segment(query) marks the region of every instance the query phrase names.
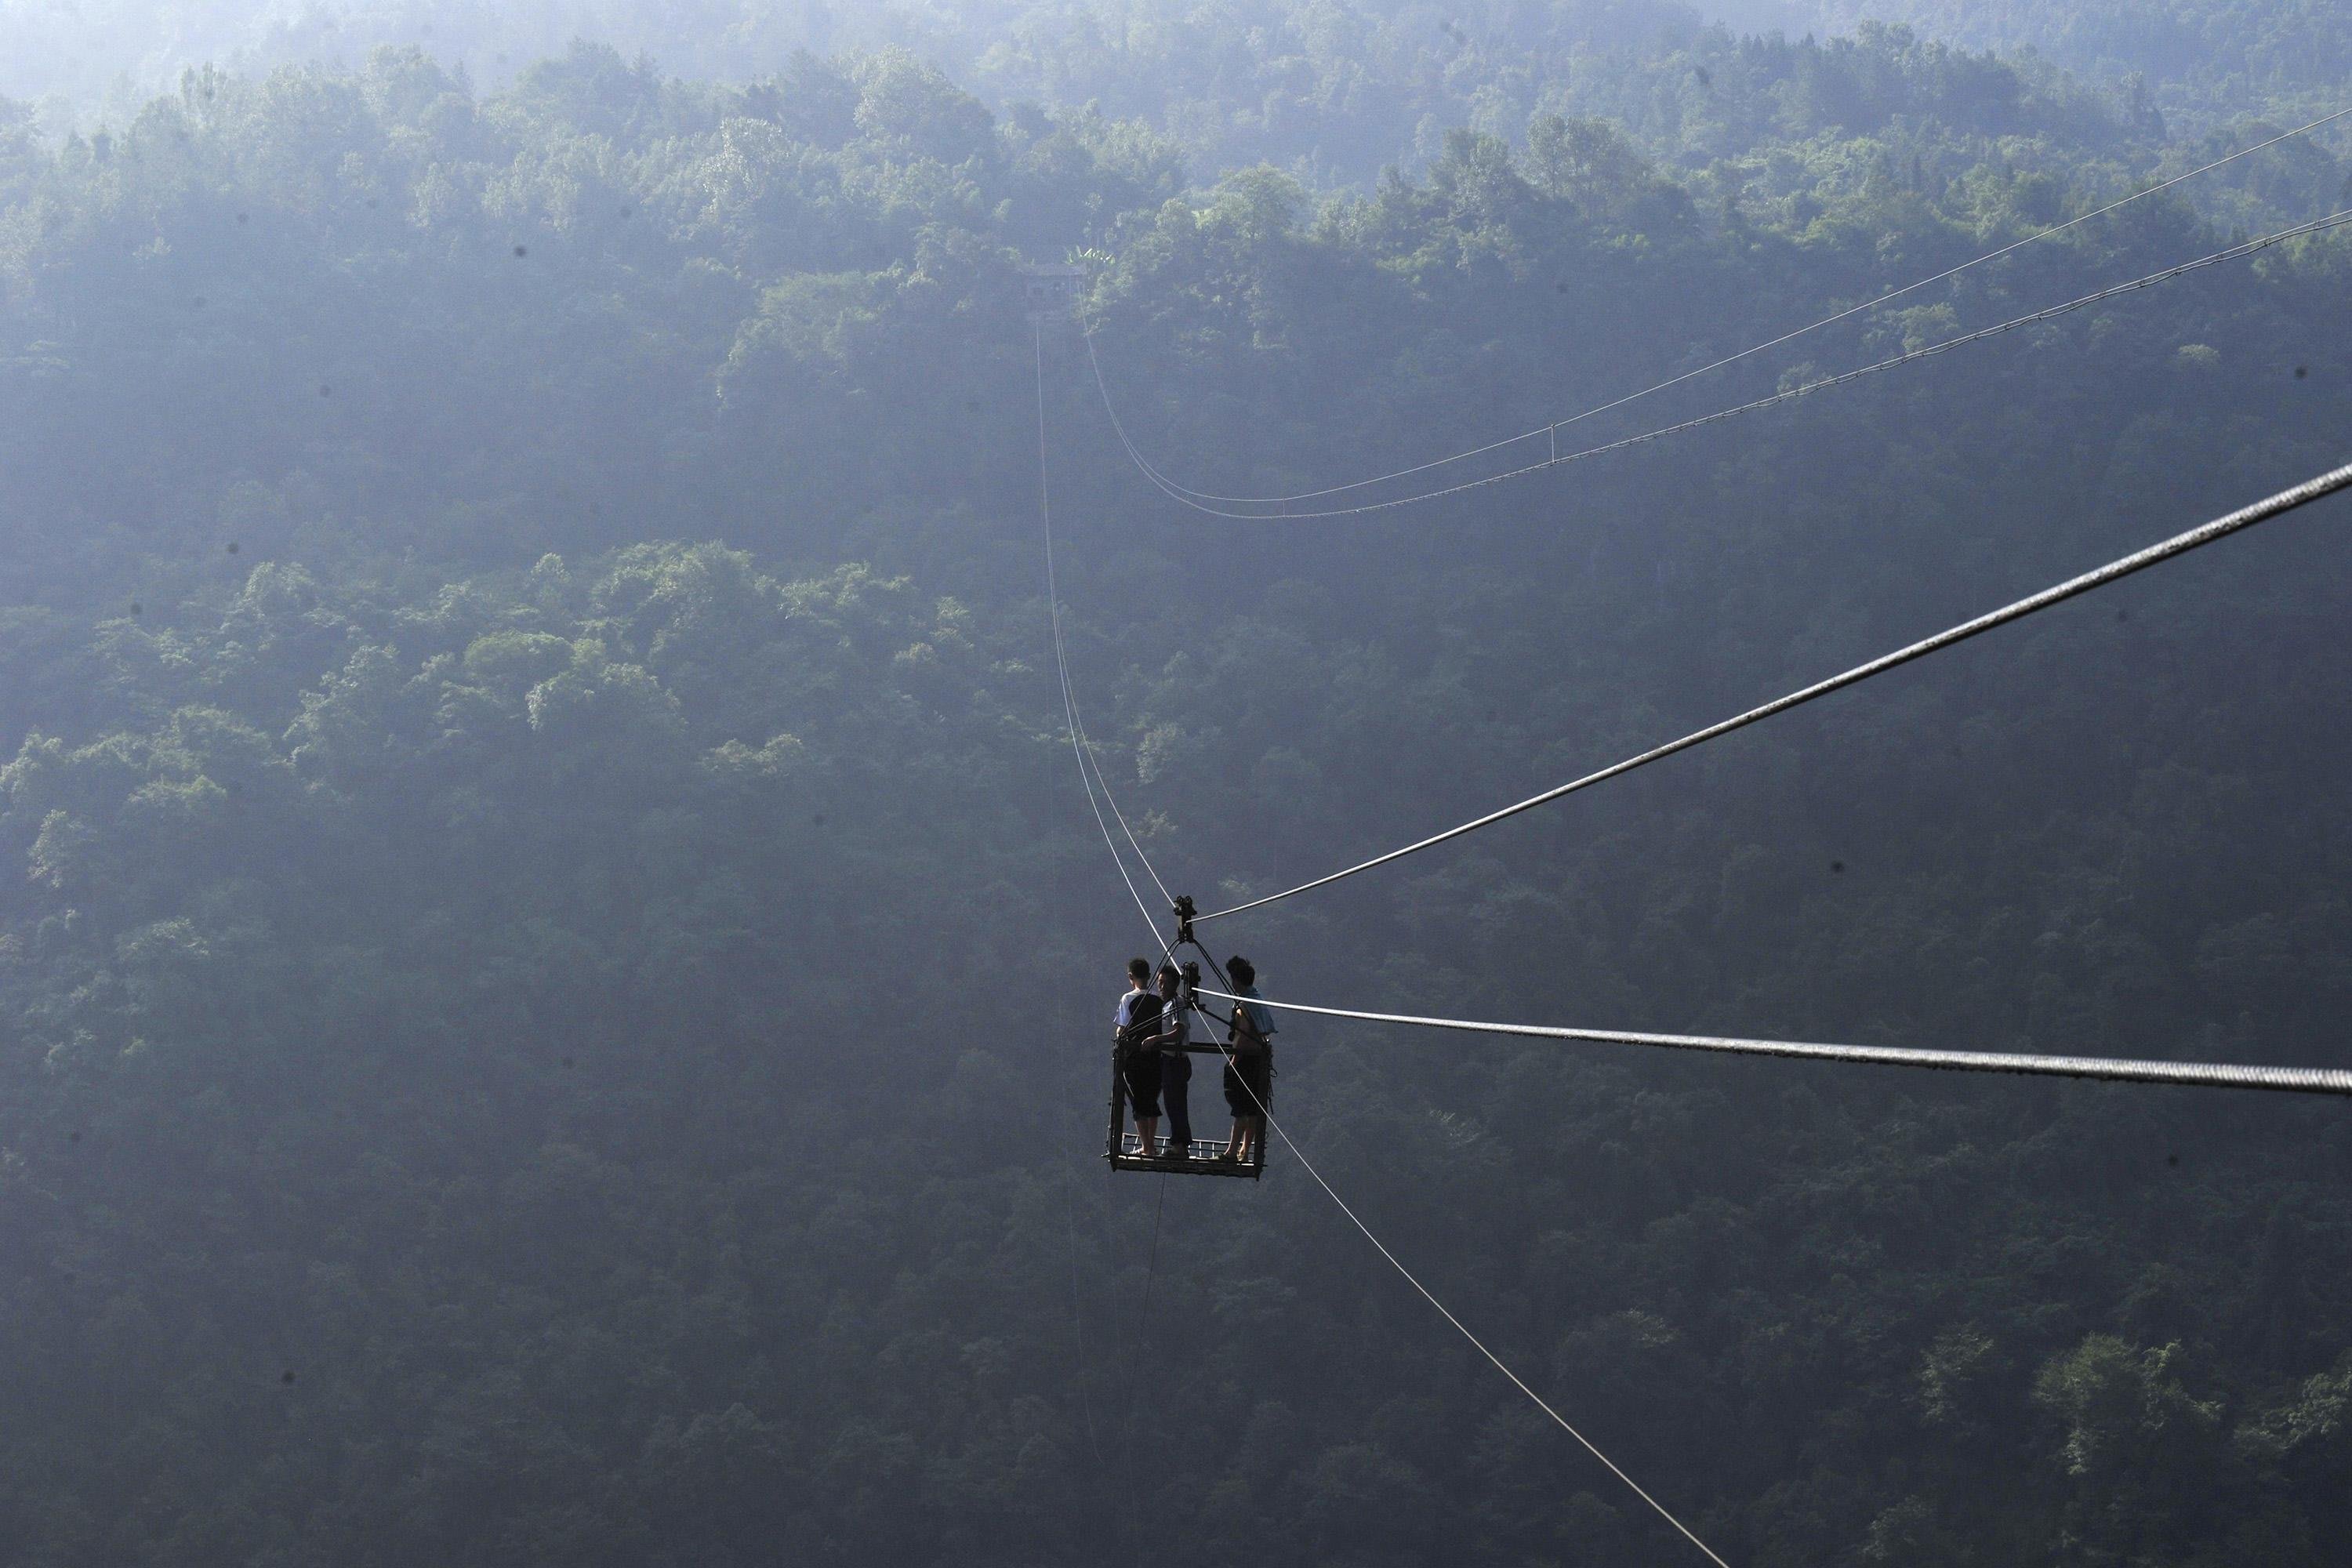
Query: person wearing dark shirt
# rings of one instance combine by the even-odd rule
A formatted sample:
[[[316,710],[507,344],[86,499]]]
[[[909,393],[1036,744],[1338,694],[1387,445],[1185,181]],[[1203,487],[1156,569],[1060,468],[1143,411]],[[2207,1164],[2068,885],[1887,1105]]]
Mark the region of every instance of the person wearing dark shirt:
[[[1276,1031],[1272,1014],[1258,999],[1254,965],[1238,954],[1228,961],[1227,971],[1235,994],[1244,999],[1235,1005],[1226,1048],[1223,1093],[1234,1118],[1234,1131],[1223,1159],[1244,1163],[1263,1162],[1265,1119],[1271,1095],[1271,1035]]]
[[[1115,1060],[1137,1127],[1139,1154],[1146,1159],[1158,1159],[1157,1131],[1160,1115],[1160,1058],[1157,1045],[1162,998],[1150,986],[1152,968],[1149,961],[1138,956],[1128,963],[1129,991],[1121,997],[1115,1013]]]
[[[1189,1085],[1192,1073],[1189,1053],[1189,1011],[1180,1004],[1181,977],[1175,966],[1163,964],[1157,973],[1158,990],[1162,1005],[1160,1031],[1154,1041],[1160,1057],[1160,1093],[1170,1132],[1164,1152],[1171,1159],[1189,1159],[1192,1135],[1189,1115]]]

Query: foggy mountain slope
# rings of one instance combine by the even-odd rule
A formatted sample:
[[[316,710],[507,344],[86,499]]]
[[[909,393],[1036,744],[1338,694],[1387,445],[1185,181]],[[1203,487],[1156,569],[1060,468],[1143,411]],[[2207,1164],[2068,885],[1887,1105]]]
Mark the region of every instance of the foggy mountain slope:
[[[2156,4],[2076,0],[2053,5],[2015,3],[2011,0],[1766,0],[1753,6],[1732,0],[1709,11],[1736,25],[1844,32],[1868,18],[1910,25],[1931,36],[1979,48],[2035,49],[2067,67],[2112,78],[2139,72],[2168,100],[2208,110],[2228,100],[2340,91],[2352,61],[2352,48],[2336,8],[2319,0],[2161,0]]]
[[[720,4],[619,5],[562,0],[490,6],[418,0],[237,6],[178,0],[121,0],[88,6],[0,2],[0,94],[39,103],[51,129],[129,121],[146,97],[206,63],[247,73],[320,62],[359,68],[376,47],[420,47],[485,89],[504,89],[527,68],[584,37],[675,75],[742,84],[792,72],[798,56],[903,47],[941,65],[1002,112],[1033,105],[1142,120],[1185,149],[1196,176],[1266,161],[1322,184],[1369,185],[1391,163],[1419,171],[1439,155],[1445,132],[1465,126],[1517,139],[1532,113],[1599,114],[1622,124],[1651,153],[1687,165],[1759,152],[1823,116],[1851,133],[1877,130],[1897,99],[1915,115],[2027,137],[2056,120],[2065,139],[2144,140],[2151,103],[2200,132],[2260,116],[2319,113],[2344,64],[2313,13],[2286,0],[2222,6],[2189,0],[2153,19],[2138,6],[2111,15],[2093,0],[2018,15],[1958,6],[1888,12],[1780,5],[1702,12],[1676,0],[1583,0],[1433,6],[1386,0],[1258,0],[1208,8],[1160,0],[968,0],[953,5]],[[1806,62],[1855,55],[1902,55],[1906,85],[1890,97],[1869,80],[1844,103],[1826,101]],[[2097,73],[2096,91],[2037,61],[1994,63],[1969,49],[2034,43],[2052,58]],[[1989,77],[2022,77],[2022,101],[1990,105],[1974,90]],[[1919,25],[1893,49],[1870,31],[1879,16]],[[2127,67],[2151,79],[2136,100],[2117,74]]]
[[[1336,5],[1255,0],[1237,11],[1096,0],[972,0],[954,5],[598,5],[570,2],[492,6],[422,3],[231,7],[153,0],[82,10],[11,0],[0,6],[0,94],[46,102],[47,118],[58,124],[133,115],[145,95],[174,87],[182,71],[209,63],[259,73],[284,64],[361,65],[376,47],[418,47],[488,88],[504,88],[527,66],[587,37],[681,75],[743,83],[791,71],[799,55],[903,47],[942,64],[1000,108],[1034,103],[1140,118],[1174,138],[1204,173],[1262,160],[1300,168],[1318,181],[1369,183],[1388,162],[1420,163],[1434,153],[1444,129],[1470,121],[1523,121],[1546,84],[1564,100],[1607,94],[1623,71],[1650,75],[1699,34],[1695,13],[1675,1],[1434,9],[1354,0]]]
[[[1071,775],[1043,600],[1033,350],[1018,263],[1085,248],[1105,374],[1137,441],[1189,483],[1233,491],[1321,484],[1583,407],[2031,231],[2189,155],[2065,86],[1885,37],[1746,56],[1680,163],[1608,124],[1563,121],[1441,142],[1426,174],[1330,200],[1263,168],[1189,181],[1185,146],[1108,115],[1002,115],[902,55],[843,58],[745,88],[665,76],[584,47],[484,95],[426,58],[191,83],[97,140],[0,127],[0,1559],[26,1563],[1097,1562],[1108,1550],[1294,1563],[1657,1563],[1683,1550],[1411,1296],[1278,1147],[1260,1184],[1103,1175],[1106,1016],[1142,931]],[[1286,1021],[1275,1110],[1370,1225],[1534,1384],[1735,1563],[2327,1563],[2344,1531],[2352,1143],[2334,1106],[1405,1037]],[[1618,460],[1346,528],[1208,524],[1163,506],[1117,449],[1075,337],[1045,337],[1046,435],[1073,674],[1107,773],[1171,883],[1212,903],[1313,874],[1626,753],[2341,461],[2352,366],[2335,344],[2352,257],[2338,235]],[[2338,503],[1463,845],[1211,932],[1281,996],[1419,1012],[1929,1045],[2345,1064],[2344,553]],[[1645,408],[1683,416],[2215,249],[2225,225],[2163,197]],[[2324,147],[2232,166],[2223,212],[2308,217],[2346,173]]]
[[[1548,42],[1649,49],[1662,30],[1687,36],[1696,15],[1675,0],[1637,0],[1636,4],[1432,8],[1367,0],[1321,6],[1263,0],[1229,11],[1121,0],[988,0],[845,5],[822,3],[617,5],[578,0],[494,6],[421,0],[235,6],[175,0],[120,0],[84,7],[15,0],[0,7],[2,92],[35,99],[56,91],[94,104],[126,79],[134,92],[168,89],[182,69],[211,63],[258,69],[321,60],[356,66],[377,46],[424,47],[500,87],[520,69],[584,37],[654,57],[673,72],[741,81],[785,69],[794,54],[905,46],[1008,95],[1073,106],[1098,98],[1116,113],[1160,111],[1181,100],[1211,116],[1272,109],[1249,101],[1264,90],[1287,95],[1311,79],[1313,99],[1409,87],[1422,94],[1466,95],[1494,66],[1478,58],[1477,43]]]

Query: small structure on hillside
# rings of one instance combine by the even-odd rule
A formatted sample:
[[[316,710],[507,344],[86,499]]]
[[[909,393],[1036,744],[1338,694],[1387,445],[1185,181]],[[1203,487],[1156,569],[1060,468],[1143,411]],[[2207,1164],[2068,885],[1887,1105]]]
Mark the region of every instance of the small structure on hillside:
[[[1021,268],[1029,319],[1040,323],[1067,320],[1073,309],[1085,279],[1084,268],[1068,263],[1033,263]]]

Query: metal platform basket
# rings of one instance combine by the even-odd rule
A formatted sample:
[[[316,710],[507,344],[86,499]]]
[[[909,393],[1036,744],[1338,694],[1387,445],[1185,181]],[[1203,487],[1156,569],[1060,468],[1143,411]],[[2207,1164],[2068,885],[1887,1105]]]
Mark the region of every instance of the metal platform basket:
[[[1106,1154],[1113,1168],[1171,1174],[1207,1175],[1257,1180],[1264,1167],[1260,1162],[1237,1162],[1222,1158],[1231,1145],[1225,1141],[1194,1139],[1180,1157],[1170,1154],[1173,1140],[1163,1140],[1159,1156],[1148,1160],[1139,1152],[1139,1140],[1135,1133],[1114,1130],[1115,1144]]]

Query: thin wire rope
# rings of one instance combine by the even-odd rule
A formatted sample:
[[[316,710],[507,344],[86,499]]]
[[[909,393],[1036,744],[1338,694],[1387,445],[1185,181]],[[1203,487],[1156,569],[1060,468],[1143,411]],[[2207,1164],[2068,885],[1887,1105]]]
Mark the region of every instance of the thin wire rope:
[[[2352,465],[2345,465],[2053,586],[1718,722],[1485,816],[1286,889],[1195,917],[1195,924],[1255,909],[1341,880],[1497,823],[1854,685],[2304,506],[2352,486]]]
[[[1052,529],[1041,323],[1035,329],[1039,497],[1041,521],[1045,548],[1049,607],[1057,674],[1065,708],[1066,728],[1089,808],[1121,879],[1146,925],[1156,938],[1159,929],[1126,867],[1096,798],[1096,779],[1090,779],[1088,752],[1072,689],[1059,614],[1058,586]],[[1066,1215],[1068,1222],[1072,1279],[1072,1308],[1079,1363],[1078,1382],[1085,1428],[1097,1471],[1097,1502],[1100,1501],[1100,1475],[1107,1469],[1093,1411],[1085,1346],[1074,1185],[1066,1185]],[[1129,1536],[1129,1515],[1114,1510],[1122,1541]],[[1151,1259],[1147,1270],[1156,1270],[1158,1219],[1156,1214]],[[1130,831],[1128,839],[1149,871],[1149,862]],[[1109,794],[1107,779],[1102,781],[1106,799]],[[1126,1433],[1131,1446],[1131,1418]],[[1065,1166],[1066,1184],[1071,1179]]]
[[[1089,1364],[1087,1358],[1079,1260],[1079,1247],[1076,1216],[1075,1180],[1064,1163],[1066,1214],[1067,1222],[1071,1271],[1071,1296],[1077,1364],[1076,1372],[1085,1427],[1097,1468],[1097,1500],[1099,1504],[1099,1478],[1108,1468],[1100,1446],[1092,1408]]]
[[[1483,489],[1548,469],[1585,461],[1661,440],[1842,385],[2052,320],[2223,263],[2244,258],[2285,242],[2352,225],[2352,208],[2281,230],[2034,311],[1874,363],[1676,423],[1475,479],[1411,495],[1341,507],[1267,513],[1237,511],[1202,505],[1186,497],[1140,454],[1112,406],[1090,335],[1087,340],[1090,363],[1117,439],[1147,480],[1180,504],[1218,518],[1253,521],[1303,521],[1379,512]]]
[[[1123,814],[1093,752],[1093,743],[1084,731],[1082,714],[1079,718],[1079,735],[1085,745],[1085,754],[1114,818],[1150,879],[1160,892],[1164,902],[1172,906],[1173,897],[1160,876]]]
[[[1209,1037],[1243,1087],[1258,1113],[1322,1190],[1400,1275],[1517,1388],[1719,1568],[1729,1568],[1713,1550],[1529,1386],[1411,1272],[1326,1180],[1238,1070],[1237,1059],[1229,1042],[1217,1042],[1213,1029]],[[1207,949],[1195,942],[1219,980],[1228,983],[1223,968]],[[1197,1002],[1198,987],[1192,1009],[1211,1026],[1221,1021]],[[1159,1224],[1155,1211],[1152,1253],[1155,1268]],[[1238,1003],[1240,999],[1222,991],[1205,993]]]
[[[1898,298],[1950,279],[2288,140],[2309,133],[2352,114],[2352,105],[2119,198],[2093,211],[2041,230],[1934,275],[1900,287],[1780,335],[1559,420],[1505,438],[1372,477],[1314,489],[1262,496],[1224,495],[1191,489],[1163,479],[1165,487],[1195,500],[1238,504],[1277,505],[1340,494],[1424,472],[1544,436],[1647,397],[1876,309]]]
[[[1294,1158],[1381,1256],[1488,1362],[1542,1412],[1718,1568],[1730,1568],[1721,1556],[1541,1396],[1472,1331],[1408,1268],[1337,1192],[1250,1086],[1245,1074],[1234,1074],[1267,1127],[1279,1136]],[[1235,1003],[1237,1009],[1243,999],[1222,992],[1206,992]],[[1202,1008],[1202,1016],[1214,1020],[1214,1015]],[[1225,1052],[1229,1063],[1234,1060],[1229,1046]]]
[[[1127,1334],[1128,1351],[1117,1364],[1127,1366],[1139,1365],[1139,1349],[1149,1342],[1149,1324],[1152,1287],[1156,1275],[1157,1254],[1166,1188],[1163,1184],[1157,1193],[1140,1310]],[[1119,1467],[1116,1472],[1128,1497],[1129,1515],[1121,1521],[1119,1532],[1123,1539],[1131,1537],[1133,1518],[1141,1515],[1132,1487],[1128,1482],[1132,1473],[1137,1404],[1130,1400],[1121,1429]]]
[[[1489,1362],[1543,1412],[1719,1568],[1729,1568],[1726,1562],[1562,1416],[1477,1337],[1403,1265],[1333,1189],[1237,1071],[1236,1077],[1265,1121],[1333,1202],[1396,1270]],[[1041,511],[1046,538],[1048,583],[1057,661],[1075,753],[1078,759],[1081,778],[1102,836],[1149,926],[1158,932],[1134,886],[1094,800],[1094,784],[1087,778],[1087,757],[1078,735],[1076,707],[1070,690],[1059,621],[1045,463],[1046,447],[1041,323],[1036,337]],[[1224,973],[1211,954],[1210,965],[1222,980]],[[1155,1217],[1152,1266],[1156,1268],[1157,1221]],[[1235,1060],[1229,1047],[1223,1053],[1229,1065]]]
[[[1082,768],[1088,768],[1117,826],[1164,901],[1172,905],[1173,899],[1124,815],[1094,752],[1094,744],[1084,725],[1082,711],[1075,699],[1075,685],[1068,673],[1066,657],[1057,644],[1057,665],[1061,673],[1069,721],[1078,742]]]
[[[1158,1187],[1147,1260],[1147,1269],[1128,1365],[1140,1364],[1139,1358],[1133,1351],[1149,1344],[1152,1290],[1156,1279],[1157,1256],[1167,1186],[1163,1182]],[[1130,1473],[1129,1462],[1132,1457],[1137,1406],[1130,1403],[1122,1437],[1122,1475]]]
[[[1163,900],[1172,905],[1173,900],[1123,815],[1092,751],[1075,697],[1060,624],[1051,524],[1042,341],[1042,321],[1034,323],[1041,517],[1045,538],[1049,592],[1056,666],[1069,729],[1083,783],[1089,768],[1120,830]],[[1155,935],[1159,928],[1130,879],[1128,888]],[[1127,879],[1125,864],[1112,846],[1114,859],[1119,862],[1122,879]],[[1091,784],[1087,789],[1090,805],[1095,796]],[[1096,812],[1098,827],[1103,824],[1098,807]]]
[[[1220,1044],[1221,1052],[1260,1117],[1347,1218],[1398,1273],[1519,1391],[1637,1496],[1720,1568],[1729,1568],[1719,1555],[1530,1387],[1406,1268],[1319,1172],[1241,1072],[1230,1040]],[[1234,1031],[1244,999],[1229,992],[1204,991],[1195,986],[1192,1008],[1208,1024],[1223,1023],[1229,1034]],[[1196,1000],[1203,993],[1234,1003],[1234,1017],[1222,1021]],[[1223,968],[1206,948],[1195,942],[1222,983],[1231,984]]]
[[[1952,1070],[2339,1095],[2352,1095],[2352,1070],[2200,1062],[2180,1062],[1895,1047],[1521,1025],[1391,1014],[1260,999],[1265,1005],[1286,1011],[1368,1022],[1507,1036],[1727,1054],[1765,1056]],[[1210,991],[1203,994],[1237,1001],[1227,993]]]
[[[1039,494],[1048,582],[1049,616],[1068,734],[1088,805],[1122,880],[1149,930],[1157,937],[1159,925],[1138,890],[1114,840],[1096,797],[1071,687],[1059,615],[1058,592],[1051,518],[1042,342],[1042,321],[1034,328],[1036,373]]]
[[[1140,1315],[1148,1331],[1152,1286],[1156,1277],[1156,1258],[1167,1188],[1164,1184],[1160,1187],[1158,1201],[1155,1205],[1154,1219],[1147,1263],[1147,1272]]]

